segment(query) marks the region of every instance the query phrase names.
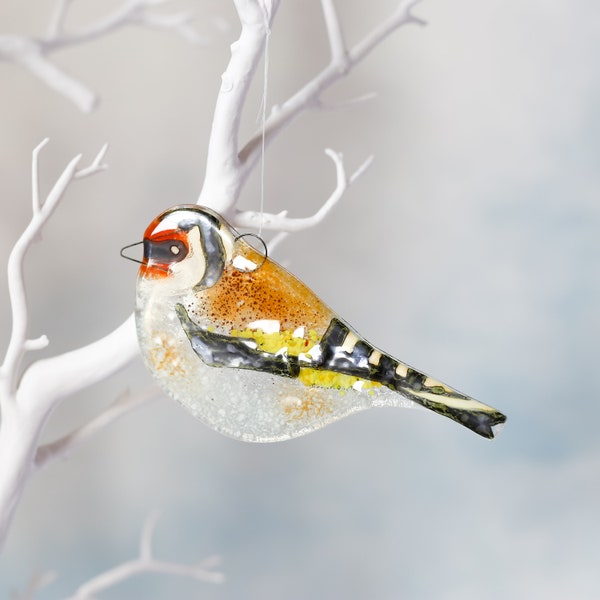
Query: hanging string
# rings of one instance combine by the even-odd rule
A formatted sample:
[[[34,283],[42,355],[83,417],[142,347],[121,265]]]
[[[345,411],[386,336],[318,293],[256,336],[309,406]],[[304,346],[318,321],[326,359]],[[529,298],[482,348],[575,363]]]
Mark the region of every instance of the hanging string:
[[[264,58],[262,106],[261,123],[261,157],[260,180],[260,218],[258,232],[261,237],[264,218],[265,175],[265,153],[266,119],[268,81],[269,55],[269,41],[271,33],[269,22],[269,10],[266,4],[269,0],[264,0],[261,4],[265,21],[265,39]]]

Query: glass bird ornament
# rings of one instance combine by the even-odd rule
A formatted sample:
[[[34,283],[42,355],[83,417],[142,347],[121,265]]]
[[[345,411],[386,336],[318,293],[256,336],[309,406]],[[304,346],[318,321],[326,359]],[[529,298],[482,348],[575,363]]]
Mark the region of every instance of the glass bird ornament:
[[[419,405],[456,421],[484,437],[492,439],[498,426],[505,422],[505,415],[400,362],[368,343],[293,275],[250,245],[216,212],[194,205],[182,205],[163,212],[148,226],[143,239],[144,254],[137,281],[136,326],[144,361],[162,389],[205,424],[222,433],[243,441],[264,442],[285,440],[309,433],[345,416],[372,407]]]

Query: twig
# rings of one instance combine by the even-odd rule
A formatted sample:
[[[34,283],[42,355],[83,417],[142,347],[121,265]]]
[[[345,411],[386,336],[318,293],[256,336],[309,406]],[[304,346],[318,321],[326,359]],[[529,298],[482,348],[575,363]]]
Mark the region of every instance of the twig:
[[[35,468],[40,469],[53,460],[63,457],[73,450],[73,448],[85,441],[121,417],[158,396],[160,392],[154,385],[134,393],[126,392],[119,397],[98,415],[85,424],[57,440],[39,447],[35,457]]]
[[[194,14],[187,12],[183,12],[166,15],[153,14],[147,10],[165,2],[162,0],[128,0],[121,6],[100,20],[77,32],[68,35],[62,30],[63,12],[60,29],[52,35],[44,39],[39,40],[42,51],[47,52],[70,46],[89,42],[114,32],[127,26],[136,25],[141,25],[164,29],[169,29],[196,43],[204,40],[200,35],[191,36],[192,31],[190,25]]]
[[[37,169],[40,151],[48,141],[44,140],[33,152],[32,167],[32,218],[9,255],[8,270],[9,295],[13,321],[12,329],[5,357],[0,368],[0,405],[2,420],[0,431],[0,550],[22,493],[33,471],[34,461],[41,432],[49,414],[61,399],[116,372],[138,354],[139,350],[135,333],[133,315],[110,334],[88,345],[64,354],[33,362],[21,375],[21,362],[26,351],[44,347],[48,342],[47,337],[28,338],[28,307],[23,275],[23,264],[27,251],[57,207],[65,192],[74,179],[90,176],[105,169],[103,158],[107,146],[102,148],[89,167],[77,168],[82,155],[72,158],[43,201],[40,193]]]
[[[237,213],[235,220],[236,226],[257,228],[261,220],[263,229],[276,230],[282,232],[293,232],[313,227],[322,222],[341,198],[346,190],[372,163],[373,157],[368,157],[354,173],[348,178],[345,171],[342,155],[326,148],[325,153],[333,160],[336,170],[337,183],[336,188],[319,210],[310,217],[298,218],[287,218],[287,210],[276,214],[263,214],[253,211],[245,211]],[[279,243],[282,239],[278,239],[275,243]],[[274,244],[270,244],[271,249]]]
[[[353,108],[360,104],[362,104],[370,101],[377,97],[377,92],[368,92],[341,102],[337,102],[333,104],[323,102],[320,98],[315,101],[315,107],[323,111],[329,110],[330,111],[337,111],[350,108]]]
[[[57,38],[62,34],[67,12],[70,4],[74,0],[57,0],[52,17],[48,26],[46,39],[52,39]]]
[[[348,65],[348,55],[346,45],[344,40],[343,33],[337,12],[333,0],[321,0],[322,9],[324,14],[325,23],[328,34],[332,63],[337,64],[342,73]]]
[[[0,380],[4,393],[0,395],[0,402],[5,401],[15,393],[22,357],[27,350],[43,348],[49,342],[45,336],[32,340],[27,339],[28,310],[26,293],[23,275],[23,264],[27,251],[55,210],[72,180],[90,176],[105,169],[106,165],[101,162],[106,150],[105,145],[91,165],[82,169],[77,169],[81,154],[72,159],[54,185],[43,202],[40,198],[39,189],[38,164],[39,153],[49,140],[45,139],[33,150],[32,165],[32,218],[10,253],[7,267],[9,296],[12,314],[12,329],[6,354],[0,370],[1,375]]]
[[[274,235],[273,237],[268,243],[268,248],[270,254],[289,236],[289,232],[281,231]]]
[[[407,24],[425,25],[424,21],[412,15],[411,10],[420,0],[403,0],[391,16],[368,34],[349,51],[345,49],[343,38],[339,32],[339,24],[330,0],[323,0],[323,5],[332,55],[329,65],[279,107],[274,107],[265,127],[265,136],[267,144],[286,126],[301,113],[309,107],[318,106],[321,94],[334,83],[346,75],[394,31]],[[256,132],[240,151],[239,156],[242,171],[241,178],[245,179],[258,161],[262,132]]]
[[[138,558],[131,560],[106,571],[88,581],[79,587],[67,600],[92,600],[98,594],[140,574],[147,573],[160,573],[193,578],[207,583],[220,583],[224,581],[224,575],[220,572],[212,570],[220,560],[216,557],[211,557],[196,565],[189,565],[156,560],[152,554],[152,539],[155,526],[158,519],[158,513],[153,513],[147,518],[142,531],[140,543],[140,550]]]
[[[260,0],[234,0],[242,28],[241,36],[232,46],[230,62],[222,77],[222,84],[215,108],[204,183],[197,203],[209,206],[230,217],[243,185],[260,159],[263,142],[268,145],[273,138],[306,109],[320,106],[320,95],[334,83],[345,76],[393,31],[406,24],[425,24],[422,20],[412,15],[411,10],[420,0],[402,0],[398,7],[388,19],[369,33],[349,51],[346,47],[341,26],[332,0],[321,0],[331,53],[330,64],[280,106],[274,106],[262,129],[254,134],[240,150],[238,138],[241,112],[246,99],[250,83],[254,75],[265,45],[264,40],[268,32],[265,25]],[[270,15],[271,20],[279,4],[276,0]]]
[[[77,32],[67,34],[64,30],[64,24],[68,10],[72,0],[58,0],[45,39],[14,35],[0,35],[0,60],[11,61],[25,68],[51,88],[72,101],[82,112],[89,113],[95,108],[98,100],[97,94],[76,78],[70,75],[51,62],[48,55],[57,50],[67,47],[87,43],[125,27],[135,25],[171,30],[191,43],[198,43],[205,40],[191,27],[192,13],[182,13],[160,15],[151,13],[148,9],[162,3],[162,0],[129,0],[104,18]]]
[[[34,600],[37,594],[37,592],[47,586],[55,580],[58,575],[52,571],[44,571],[33,575],[27,585],[27,586],[23,592],[14,592],[11,596],[11,600]]]

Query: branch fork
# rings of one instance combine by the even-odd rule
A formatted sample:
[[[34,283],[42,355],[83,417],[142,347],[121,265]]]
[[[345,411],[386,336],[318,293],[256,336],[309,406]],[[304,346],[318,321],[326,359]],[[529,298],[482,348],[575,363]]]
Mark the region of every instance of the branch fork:
[[[324,153],[335,163],[337,183],[335,189],[318,211],[311,216],[302,218],[287,218],[288,211],[283,211],[277,214],[263,213],[252,211],[241,211],[236,214],[234,221],[235,226],[257,228],[262,225],[263,229],[289,233],[311,228],[322,222],[340,200],[350,185],[358,179],[372,163],[373,156],[369,156],[349,178],[346,173],[342,154],[327,148]]]
[[[240,113],[247,96],[250,81],[254,75],[265,47],[265,40],[269,31],[270,21],[267,25],[261,19],[262,0],[234,0],[242,26],[240,38],[232,47],[231,59],[223,77],[223,85],[216,103],[209,145],[205,181],[197,203],[208,206],[233,219],[234,209],[243,186],[252,170],[256,167],[262,152],[280,132],[305,110],[320,106],[322,93],[343,77],[348,75],[365,57],[393,32],[402,26],[410,24],[424,25],[425,21],[414,16],[411,11],[420,0],[401,0],[396,9],[386,20],[370,32],[352,48],[347,48],[339,18],[333,0],[321,0],[330,48],[330,62],[322,71],[279,106],[273,108],[262,129],[258,131],[241,147],[239,141]],[[272,20],[279,4],[279,0],[273,0],[269,15]]]
[[[2,417],[0,431],[0,548],[4,540],[18,502],[28,480],[34,471],[38,441],[43,427],[49,414],[62,399],[72,393],[108,376],[129,362],[138,352],[132,317],[106,337],[79,349],[35,362],[22,373],[22,361],[26,352],[41,349],[49,344],[45,334],[34,339],[28,336],[28,315],[27,298],[23,272],[26,254],[56,209],[70,185],[76,180],[92,176],[107,169],[104,159],[107,148],[105,144],[88,166],[79,167],[82,155],[75,156],[67,165],[43,199],[39,186],[38,165],[41,150],[49,143],[46,138],[32,152],[32,215],[29,223],[15,244],[9,256],[7,269],[9,297],[12,314],[12,328],[6,352],[0,368],[0,409]]]
[[[166,0],[129,0],[99,21],[76,33],[67,33],[64,26],[71,0],[58,0],[54,14],[49,25],[46,37],[38,38],[13,35],[0,35],[0,60],[13,62],[27,69],[47,85],[74,103],[84,114],[93,111],[98,102],[98,95],[78,79],[59,68],[48,58],[51,53],[64,48],[87,43],[127,26],[138,25],[174,31],[190,43],[198,43],[204,41],[191,25],[193,14],[186,12],[162,15],[151,12],[151,8],[163,4]]]
[[[147,573],[158,573],[189,577],[205,582],[214,583],[220,583],[224,581],[224,576],[221,572],[212,570],[220,563],[220,557],[211,557],[195,565],[189,565],[158,560],[154,558],[152,550],[152,538],[159,515],[156,511],[148,517],[144,525],[141,536],[139,556],[132,560],[121,564],[95,577],[79,587],[67,600],[93,600],[98,594],[140,574]]]
[[[103,146],[90,165],[81,169],[77,167],[83,155],[78,155],[72,159],[57,180],[44,200],[40,198],[38,167],[39,154],[49,141],[47,137],[34,149],[32,157],[32,219],[18,240],[9,256],[8,265],[9,294],[12,312],[12,330],[6,354],[1,369],[2,376],[0,383],[3,389],[0,396],[0,404],[8,401],[8,397],[15,394],[22,359],[26,351],[42,349],[48,345],[48,339],[44,335],[32,340],[27,338],[27,327],[28,317],[26,293],[23,274],[23,265],[26,254],[34,240],[38,237],[43,227],[53,213],[73,179],[79,179],[93,175],[106,169],[107,165],[102,162],[108,146]]]

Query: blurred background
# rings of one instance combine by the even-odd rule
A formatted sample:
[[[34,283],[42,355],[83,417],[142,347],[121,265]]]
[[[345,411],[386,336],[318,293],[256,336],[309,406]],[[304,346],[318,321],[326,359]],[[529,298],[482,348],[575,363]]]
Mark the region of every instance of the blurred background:
[[[444,599],[599,598],[600,442],[596,429],[600,388],[597,377],[599,320],[600,136],[600,11],[597,2],[426,0],[414,9],[429,25],[403,27],[322,98],[329,107],[373,91],[377,98],[348,108],[307,112],[276,140],[266,156],[265,210],[306,217],[319,207],[335,187],[335,170],[323,149],[343,151],[349,173],[372,153],[376,159],[323,225],[288,238],[274,254],[372,342],[410,364],[507,413],[508,425],[493,443],[429,412],[382,409],[355,415],[301,439],[273,445],[247,445],[215,434],[165,397],[143,406],[36,476],[27,489],[0,562],[0,596],[24,589],[32,576],[51,569],[58,577],[36,596],[42,600],[65,597],[91,576],[136,556],[141,526],[151,510],[161,511],[154,546],[158,558],[192,563],[215,553],[222,556],[226,582],[219,586],[162,575],[141,576],[105,594],[103,598],[303,599],[308,598]],[[239,25],[229,0],[172,2],[158,11],[193,8],[206,45],[192,46],[172,33],[134,27],[53,55],[52,60],[102,96],[97,110],[87,116],[26,71],[10,63],[0,63],[0,255],[3,261],[30,218],[30,154],[43,137],[51,138],[40,159],[42,190],[47,190],[70,159],[81,151],[88,162],[109,141],[108,172],[75,183],[26,260],[32,335],[48,334],[51,346],[28,360],[69,350],[104,336],[133,311],[136,267],[118,256],[121,246],[136,241],[155,214],[176,203],[195,202],[201,187],[214,101]],[[283,0],[270,39],[268,106],[283,101],[328,63],[328,43],[318,0]],[[95,415],[124,390],[145,388],[151,379],[138,362],[111,379],[64,402],[48,424],[44,439],[54,439]],[[0,33],[43,36],[53,10],[53,2],[5,0],[0,5]],[[337,2],[349,46],[386,17],[397,5],[394,0]],[[121,3],[80,0],[74,2],[66,25],[74,30],[95,21]],[[262,87],[261,68],[242,118],[243,140],[257,128]],[[7,341],[11,323],[5,278],[0,280],[0,339]],[[259,210],[259,177],[256,173],[245,189],[239,207]]]

